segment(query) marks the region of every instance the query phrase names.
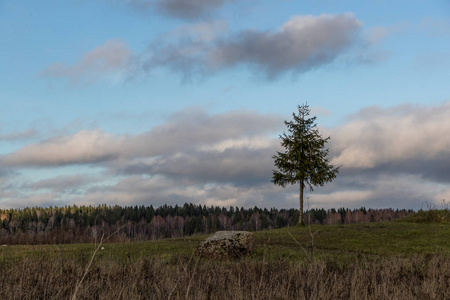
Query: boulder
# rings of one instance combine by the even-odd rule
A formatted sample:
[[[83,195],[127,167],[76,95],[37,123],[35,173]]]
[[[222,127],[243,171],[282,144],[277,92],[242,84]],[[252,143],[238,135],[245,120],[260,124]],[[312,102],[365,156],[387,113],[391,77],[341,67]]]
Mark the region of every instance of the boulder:
[[[213,235],[209,237],[200,243],[197,248],[196,251],[198,255],[214,258],[239,258],[246,255],[253,250],[254,246],[254,237],[253,233],[246,231],[218,231]]]

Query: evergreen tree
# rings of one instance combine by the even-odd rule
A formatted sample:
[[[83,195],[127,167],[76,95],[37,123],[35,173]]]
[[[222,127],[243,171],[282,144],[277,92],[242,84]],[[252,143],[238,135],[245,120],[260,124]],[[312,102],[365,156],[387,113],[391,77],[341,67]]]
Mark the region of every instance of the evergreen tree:
[[[289,184],[299,184],[300,198],[300,209],[299,224],[303,224],[303,191],[307,185],[313,192],[313,186],[323,186],[325,183],[333,180],[338,172],[339,168],[329,164],[327,157],[329,152],[325,145],[331,137],[323,138],[320,134],[315,123],[316,117],[308,118],[310,111],[308,104],[298,106],[298,116],[293,112],[293,121],[285,121],[289,134],[284,133],[280,135],[281,145],[285,148],[285,152],[278,152],[273,157],[274,163],[278,170],[273,172],[272,182],[283,187]]]

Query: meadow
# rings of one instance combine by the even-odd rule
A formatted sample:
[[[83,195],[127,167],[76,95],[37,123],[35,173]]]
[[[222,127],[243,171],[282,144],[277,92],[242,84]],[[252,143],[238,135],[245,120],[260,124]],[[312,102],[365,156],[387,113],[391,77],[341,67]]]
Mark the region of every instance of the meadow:
[[[395,221],[342,225],[322,225],[300,226],[255,232],[256,246],[251,255],[236,261],[207,259],[195,256],[195,247],[207,236],[203,235],[153,241],[99,244],[99,239],[90,244],[25,245],[2,245],[0,251],[0,299],[7,299],[444,299],[450,299],[450,227],[448,210],[435,210],[428,212],[421,212],[408,218]]]

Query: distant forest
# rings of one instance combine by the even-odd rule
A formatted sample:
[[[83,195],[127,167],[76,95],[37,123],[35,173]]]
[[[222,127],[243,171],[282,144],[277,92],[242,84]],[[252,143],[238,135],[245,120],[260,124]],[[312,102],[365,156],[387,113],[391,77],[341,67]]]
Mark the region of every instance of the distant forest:
[[[152,206],[110,206],[106,205],[92,206],[68,206],[60,207],[13,209],[0,210],[0,244],[49,244],[72,243],[87,243],[97,241],[112,234],[109,242],[141,241],[188,236],[196,234],[206,234],[221,230],[238,230],[259,231],[294,226],[298,223],[299,211],[295,209],[263,209],[255,207],[249,209],[234,207],[229,208],[190,204],[170,206],[166,205],[156,208]],[[414,210],[367,209],[363,208],[351,210],[343,208],[326,210],[322,209],[311,209],[305,213],[307,223],[327,225],[385,221],[401,218],[413,214]]]

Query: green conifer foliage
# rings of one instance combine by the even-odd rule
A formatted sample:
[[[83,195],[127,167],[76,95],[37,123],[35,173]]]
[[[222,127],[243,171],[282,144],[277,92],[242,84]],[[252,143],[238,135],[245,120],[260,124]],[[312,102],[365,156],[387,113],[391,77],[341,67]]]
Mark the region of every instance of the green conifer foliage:
[[[286,150],[283,152],[278,152],[273,157],[274,163],[278,170],[273,171],[272,183],[284,187],[289,184],[299,184],[300,199],[300,211],[299,224],[303,223],[303,191],[307,185],[312,192],[314,186],[322,186],[327,182],[333,181],[340,169],[330,164],[327,158],[329,151],[325,146],[330,137],[324,138],[320,135],[319,131],[315,122],[316,116],[309,118],[310,112],[308,104],[298,105],[298,114],[293,113],[293,121],[285,121],[288,130],[288,134],[284,133],[280,135],[281,145]]]

